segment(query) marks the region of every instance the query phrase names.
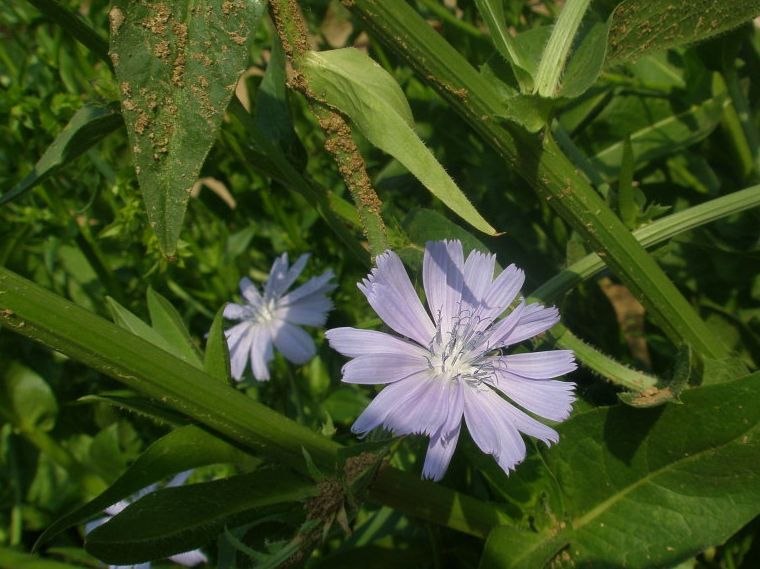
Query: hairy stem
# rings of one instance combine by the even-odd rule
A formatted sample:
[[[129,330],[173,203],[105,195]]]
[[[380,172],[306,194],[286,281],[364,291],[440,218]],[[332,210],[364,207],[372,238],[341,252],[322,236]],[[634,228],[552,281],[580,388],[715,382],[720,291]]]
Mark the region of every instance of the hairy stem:
[[[303,58],[308,50],[308,45],[305,26],[296,2],[292,0],[272,0],[269,4],[272,18],[286,54],[294,71],[293,77],[289,83],[290,87],[302,93],[309,101],[310,107],[326,137],[325,148],[334,158],[356,206],[373,257],[380,254],[389,248],[384,224],[380,213],[381,203],[366,172],[364,161],[351,135],[350,126],[342,115],[319,101],[310,88],[308,82],[299,70]]]

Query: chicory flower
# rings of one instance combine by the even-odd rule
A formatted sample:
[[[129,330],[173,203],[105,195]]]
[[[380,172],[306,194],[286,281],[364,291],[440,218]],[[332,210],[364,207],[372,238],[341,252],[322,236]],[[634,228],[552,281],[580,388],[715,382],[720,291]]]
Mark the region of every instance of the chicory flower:
[[[234,379],[241,380],[249,359],[254,377],[261,382],[270,379],[268,365],[274,357],[273,347],[277,348],[288,360],[296,364],[302,364],[314,357],[316,350],[313,340],[300,326],[324,326],[328,312],[334,306],[326,294],[337,286],[329,282],[334,276],[332,270],[313,278],[289,293],[284,294],[302,272],[309,257],[305,253],[289,268],[288,256],[285,252],[272,266],[262,295],[248,277],[241,278],[240,288],[245,304],[228,303],[222,315],[228,319],[241,321],[226,332],[231,361],[231,373]]]
[[[524,281],[524,273],[512,264],[494,278],[495,256],[472,251],[465,261],[460,241],[427,242],[422,276],[429,312],[425,310],[398,256],[390,250],[376,258],[377,267],[358,285],[377,314],[398,336],[371,330],[338,327],[325,333],[332,348],[352,359],[342,369],[344,383],[387,384],[354,423],[352,431],[364,435],[380,425],[396,434],[423,434],[430,437],[422,477],[438,481],[444,476],[453,454],[464,418],[471,436],[483,452],[492,455],[507,474],[526,457],[526,447],[521,432],[549,443],[558,441],[558,432],[527,414],[524,410],[553,421],[563,421],[570,413],[575,384],[551,379],[576,370],[573,351],[565,350],[504,354],[505,349],[543,332],[559,321],[558,310],[520,299],[503,319],[498,319],[514,302]]]

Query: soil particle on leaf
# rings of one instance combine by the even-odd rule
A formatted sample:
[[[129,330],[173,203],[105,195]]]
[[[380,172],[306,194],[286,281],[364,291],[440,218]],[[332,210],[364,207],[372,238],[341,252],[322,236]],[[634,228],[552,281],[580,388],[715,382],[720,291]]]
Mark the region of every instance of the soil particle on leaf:
[[[232,41],[238,45],[243,45],[245,44],[247,40],[247,36],[243,36],[239,34],[236,32],[227,32],[230,37],[231,41]]]
[[[165,33],[167,24],[171,16],[171,11],[164,5],[158,2],[157,4],[149,5],[156,13],[156,15],[140,22],[142,26],[154,33],[161,35]]]
[[[168,40],[162,40],[155,45],[154,52],[155,56],[163,61],[168,61],[171,54],[170,45]]]
[[[113,36],[117,35],[120,29],[124,22],[124,17],[123,13],[119,7],[114,6],[109,10],[110,30],[110,34]]]
[[[175,51],[177,54],[173,64],[172,79],[172,83],[176,86],[180,88],[184,87],[184,77],[186,69],[186,63],[185,52],[188,40],[188,28],[186,24],[179,22],[172,23],[172,31],[175,36]]]

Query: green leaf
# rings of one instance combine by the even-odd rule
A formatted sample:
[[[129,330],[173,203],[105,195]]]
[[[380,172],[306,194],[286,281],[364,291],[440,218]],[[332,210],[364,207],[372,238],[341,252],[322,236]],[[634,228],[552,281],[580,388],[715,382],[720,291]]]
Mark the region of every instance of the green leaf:
[[[131,312],[110,297],[105,298],[114,323],[123,328],[161,348],[166,351],[173,353],[171,346],[168,343],[158,332]]]
[[[520,540],[510,540],[512,550],[510,559],[488,567],[535,568],[529,561],[533,551],[551,549],[555,540],[570,543],[560,554],[563,564],[642,568],[675,565],[710,547],[721,543],[760,512],[760,372],[732,382],[690,389],[681,394],[683,405],[671,404],[650,409],[636,409],[622,405],[594,410],[577,416],[559,426],[561,443],[542,453],[546,468],[542,475],[556,479],[555,499],[564,504],[564,517],[521,545]],[[519,469],[511,476],[526,484],[533,484]]]
[[[56,398],[48,384],[34,371],[15,361],[11,361],[2,376],[2,389],[0,389],[0,409],[14,424],[18,428],[24,431],[49,431],[54,427],[58,411]]]
[[[57,520],[45,530],[36,543],[35,548],[48,541],[69,527],[87,521],[115,503],[128,497],[151,484],[167,477],[189,469],[212,464],[225,463],[242,463],[251,459],[244,453],[218,437],[199,427],[192,425],[188,425],[174,430],[152,444],[134,462],[110,487],[94,499],[81,507]]]
[[[107,107],[90,103],[79,109],[37,162],[33,170],[19,183],[0,197],[0,205],[7,203],[45,180],[49,176],[81,155],[98,143],[109,134],[124,124],[119,113]]]
[[[543,128],[547,123],[555,104],[554,100],[537,95],[525,94],[519,94],[508,98],[505,102],[506,106],[506,111],[497,114],[496,116],[510,120],[522,126],[531,132],[537,132]]]
[[[505,525],[494,528],[488,536],[478,569],[514,569],[518,568],[533,569],[541,569],[563,547],[567,544],[567,540],[557,536],[552,536],[550,531],[538,532],[533,532],[513,526]]]
[[[625,0],[618,5],[613,14],[606,65],[610,66],[632,59],[637,59],[650,52],[662,50],[702,40],[724,32],[756,17],[760,12],[760,0],[736,0],[729,2],[723,2],[711,0],[649,0],[645,2],[638,0]]]
[[[617,141],[600,150],[590,160],[593,167],[609,181],[613,180],[619,175],[625,143],[625,136],[630,135],[631,148],[634,155],[634,170],[656,158],[669,155],[706,137],[720,122],[723,107],[728,103],[727,97],[723,94],[674,113],[666,101],[648,99],[637,97],[619,97],[610,104],[599,118],[600,124],[608,124],[606,132],[621,135]],[[632,131],[621,131],[648,117],[651,122]],[[588,132],[586,136],[593,136],[592,132]]]
[[[371,143],[396,158],[436,196],[455,213],[479,230],[494,236],[497,232],[484,220],[414,131],[414,122],[411,110],[401,89],[392,77],[365,54],[352,48],[323,52],[308,52],[303,61],[303,71],[311,88],[318,97],[347,115]]]
[[[532,92],[533,87],[533,77],[526,69],[525,56],[521,51],[517,42],[510,33],[507,27],[503,0],[476,0],[476,5],[481,16],[489,31],[495,47],[498,52],[510,66],[520,86],[520,91],[524,93]]]
[[[220,127],[222,118],[233,93],[236,80],[245,68],[249,46],[262,14],[265,2],[258,0],[231,2],[168,0],[162,3],[147,3],[115,0],[109,13],[111,24],[110,54],[120,86],[123,112],[149,220],[164,254],[170,257],[174,254],[191,188]]]
[[[230,361],[229,350],[223,326],[223,319],[224,305],[216,314],[209,332],[205,353],[204,364],[204,370],[210,375],[226,383],[230,382]]]
[[[579,36],[576,41],[578,45],[570,56],[558,92],[558,97],[577,98],[588,90],[596,81],[602,71],[607,49],[607,40],[611,23],[611,19],[604,23],[598,22],[587,25],[582,25],[579,31]]]
[[[174,427],[178,427],[186,425],[190,422],[187,417],[159,403],[155,400],[142,397],[131,396],[112,393],[103,393],[98,395],[87,395],[79,398],[78,401],[83,403],[98,402],[103,402],[121,409],[137,413],[151,418],[158,422]]]
[[[287,100],[286,71],[286,60],[284,50],[278,36],[274,34],[272,49],[264,77],[257,91],[256,110],[256,123],[269,140],[285,152],[292,159],[292,150],[301,143],[295,134],[289,111]],[[301,153],[304,153],[304,148],[300,147]]]
[[[166,298],[154,291],[150,286],[147,293],[147,303],[153,329],[163,338],[170,347],[170,351],[197,367],[202,368],[201,355],[199,350],[191,338],[181,317],[174,307]]]
[[[435,211],[420,208],[411,210],[402,223],[404,229],[410,241],[410,245],[399,251],[399,255],[406,261],[412,261],[413,267],[421,262],[421,254],[424,250],[426,242],[444,239],[457,239],[461,241],[465,251],[476,250],[487,253],[488,249],[483,243],[462,228]]]
[[[94,54],[101,59],[109,63],[108,54],[108,43],[94,30],[89,26],[79,14],[67,8],[56,0],[27,0],[33,5],[50,20],[61,27],[74,38],[87,48]]]
[[[75,565],[29,555],[8,547],[0,547],[0,569],[83,569],[83,565]]]
[[[85,548],[88,552],[109,563],[122,565],[143,562],[188,551],[214,538],[225,528],[242,524],[269,511],[267,507],[304,499],[319,493],[313,483],[284,470],[263,470],[256,472],[208,482],[168,488],[148,494],[126,508],[106,523],[96,528],[86,536]]]

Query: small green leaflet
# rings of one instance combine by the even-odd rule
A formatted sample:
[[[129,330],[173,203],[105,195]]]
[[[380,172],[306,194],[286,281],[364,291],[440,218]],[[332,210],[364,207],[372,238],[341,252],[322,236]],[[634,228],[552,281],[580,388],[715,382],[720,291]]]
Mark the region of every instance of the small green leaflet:
[[[364,53],[352,48],[322,52],[309,52],[304,58],[302,70],[314,94],[349,117],[353,123],[371,143],[396,158],[436,196],[455,213],[482,232],[492,235],[498,234],[477,211],[414,131],[414,123],[411,110],[401,89],[392,77]]]

